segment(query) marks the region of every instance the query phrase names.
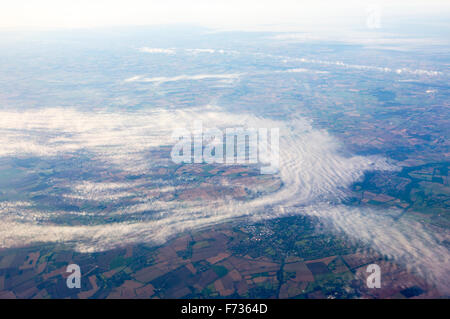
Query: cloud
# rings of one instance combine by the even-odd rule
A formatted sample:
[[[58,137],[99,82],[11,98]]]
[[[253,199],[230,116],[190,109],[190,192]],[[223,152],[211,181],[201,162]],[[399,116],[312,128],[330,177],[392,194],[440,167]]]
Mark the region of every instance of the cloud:
[[[345,68],[350,69],[354,69],[368,71],[373,71],[387,73],[391,73],[411,75],[423,75],[432,77],[437,76],[443,75],[443,72],[439,71],[418,69],[402,68],[395,68],[365,65],[351,64],[345,63],[341,61],[332,61],[312,59],[302,58],[280,57],[285,62],[291,62],[291,61],[304,63],[311,64],[315,64],[329,66],[333,66]]]
[[[240,52],[235,50],[223,49],[202,48],[201,48],[197,48],[193,49],[184,49],[184,52],[190,54],[194,55],[203,54],[217,54],[232,55],[236,55],[240,54]]]
[[[149,53],[156,53],[167,54],[172,55],[178,53],[182,53],[194,55],[203,54],[239,54],[239,52],[235,50],[231,50],[207,48],[189,48],[185,49],[177,48],[155,48],[143,47],[138,49],[140,52]]]
[[[195,54],[202,53],[208,53],[212,54],[217,52],[222,53],[226,52],[223,50],[207,49],[186,49],[187,52]]]
[[[361,178],[368,170],[394,170],[398,168],[382,157],[344,155],[340,142],[323,130],[314,129],[306,118],[297,118],[286,121],[272,120],[248,114],[229,113],[215,106],[176,110],[156,109],[133,112],[98,112],[58,108],[18,112],[0,111],[0,137],[3,147],[0,151],[2,157],[49,157],[63,155],[78,156],[78,152],[91,155],[93,161],[107,170],[144,174],[171,165],[170,160],[151,156],[149,150],[172,144],[170,137],[174,128],[189,127],[198,119],[208,126],[222,128],[233,127],[280,128],[280,172],[272,178],[280,180],[282,186],[255,198],[246,200],[222,197],[207,201],[191,199],[167,199],[163,196],[155,196],[155,191],[166,195],[194,186],[188,184],[168,185],[167,181],[142,178],[129,183],[85,180],[78,181],[62,180],[71,187],[62,196],[69,199],[95,201],[110,203],[115,209],[99,212],[79,212],[49,211],[34,207],[33,202],[8,202],[0,204],[0,247],[14,247],[43,242],[65,243],[82,252],[102,251],[125,245],[143,242],[159,244],[181,232],[245,218],[253,221],[296,214],[315,215],[331,231],[342,232],[354,240],[366,242],[378,250],[435,282],[444,291],[449,291],[449,251],[441,242],[449,236],[431,232],[423,226],[404,217],[397,221],[398,211],[384,211],[346,206],[341,203],[348,197],[350,185]],[[104,221],[99,224],[82,223],[76,226],[60,225],[54,222],[54,217],[63,218],[65,214],[75,217],[90,216]],[[110,216],[115,216],[115,222],[107,222]],[[217,186],[227,186],[218,179]],[[132,200],[123,202],[128,195]],[[140,213],[141,219],[135,219]]]
[[[175,49],[168,49],[158,48],[154,48],[142,47],[144,48],[140,48],[139,51],[147,53],[158,53],[167,54],[171,55],[176,53]]]
[[[333,207],[319,206],[310,210],[305,210],[306,214],[319,217],[321,221],[330,228],[344,233],[355,240],[366,243],[379,252],[418,274],[433,283],[444,293],[450,293],[450,255],[444,241],[450,239],[450,235],[448,231],[437,232],[416,221],[406,218],[392,218],[399,215],[401,211],[395,210],[382,211],[366,208],[360,208],[337,205]]]
[[[435,70],[417,69],[406,68],[404,67],[399,68],[383,66],[366,65],[346,63],[341,61],[335,61],[315,59],[300,57],[294,57],[279,55],[268,54],[259,52],[257,53],[253,53],[247,52],[246,54],[264,57],[264,58],[280,60],[285,63],[298,62],[306,64],[314,64],[324,66],[328,66],[366,71],[388,73],[394,73],[398,75],[415,75],[420,76],[435,77],[444,75],[444,72]],[[163,77],[145,78],[142,76],[135,76],[124,80],[127,82],[159,82],[157,83],[185,80],[199,80],[209,78],[220,78],[221,75],[213,74],[211,75],[205,74],[204,74],[190,76],[186,75],[181,75],[173,77]],[[219,53],[240,54],[239,51],[216,49],[185,49],[184,51],[196,55],[200,53]],[[303,73],[307,72],[321,74],[329,73],[331,70],[312,70],[304,68],[293,68],[282,72],[297,73]],[[169,50],[171,55],[176,53],[175,49],[152,49],[144,48],[149,51],[140,50],[144,52],[159,52],[170,53],[164,51]],[[297,34],[284,34],[275,36],[275,39],[296,38]],[[222,76],[239,76],[239,74],[230,74]],[[301,34],[302,37],[308,37],[308,35]]]
[[[136,82],[141,80],[143,76],[136,75],[136,76],[131,77],[124,80],[126,82]]]
[[[321,74],[325,74],[329,73],[328,71],[316,70],[301,68],[292,68],[294,69],[290,69],[280,72],[289,73],[310,73]]]
[[[147,78],[140,76],[136,76],[129,78],[124,81],[128,82],[136,82],[159,83],[157,84],[163,83],[181,81],[197,81],[213,79],[222,80],[233,80],[237,79],[242,75],[237,73],[231,74],[208,74],[186,75],[180,75],[172,77],[155,77]]]

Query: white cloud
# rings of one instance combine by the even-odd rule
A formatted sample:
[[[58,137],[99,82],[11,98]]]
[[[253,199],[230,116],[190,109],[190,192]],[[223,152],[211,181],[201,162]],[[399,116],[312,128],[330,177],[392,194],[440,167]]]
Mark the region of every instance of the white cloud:
[[[294,58],[282,56],[277,57],[281,59],[285,62],[299,62],[309,64],[315,64],[319,65],[340,67],[344,68],[361,70],[366,71],[371,71],[389,73],[403,74],[410,75],[423,75],[433,77],[443,75],[444,73],[440,71],[418,69],[402,68],[394,68],[383,66],[364,65],[354,64],[345,63],[341,61],[334,61],[313,59],[303,58]]]
[[[346,156],[342,155],[339,142],[325,131],[314,129],[306,119],[300,118],[286,122],[266,119],[246,114],[231,114],[215,106],[170,111],[162,109],[157,109],[132,113],[84,112],[71,109],[53,109],[19,112],[0,111],[0,134],[4,147],[0,156],[50,156],[69,153],[76,156],[76,150],[88,150],[98,163],[107,163],[104,167],[145,173],[153,168],[148,153],[149,148],[170,144],[170,138],[173,128],[188,127],[197,119],[219,128],[242,126],[253,127],[280,127],[280,172],[276,178],[281,179],[283,187],[266,195],[245,201],[230,198],[218,199],[212,201],[155,199],[150,191],[162,186],[158,181],[149,181],[148,193],[132,190],[137,184],[83,182],[72,185],[72,195],[82,200],[106,200],[113,203],[132,193],[140,200],[105,214],[120,215],[122,221],[100,225],[63,226],[48,222],[56,213],[60,216],[68,212],[48,212],[34,208],[31,203],[1,203],[0,208],[2,219],[0,226],[0,247],[12,247],[41,242],[54,242],[71,244],[79,251],[100,251],[138,242],[161,243],[182,231],[244,218],[258,220],[296,214],[304,214],[318,217],[332,231],[344,232],[351,238],[367,242],[380,252],[395,258],[399,262],[417,271],[424,276],[431,279],[444,291],[449,291],[449,253],[441,241],[449,236],[445,233],[432,233],[417,223],[403,218],[396,222],[392,217],[400,213],[348,207],[341,204],[348,194],[348,187],[363,176],[364,172],[370,170],[392,170],[397,168],[380,157]],[[146,221],[137,222],[126,217],[137,213],[153,212]],[[165,184],[160,192],[171,192],[177,189]],[[54,136],[65,136],[61,140]],[[81,217],[87,212],[79,212]]]
[[[187,52],[195,54],[202,53],[208,53],[212,54],[217,52],[222,53],[224,53],[224,50],[220,50],[216,51],[215,49],[186,49]]]
[[[326,71],[316,70],[301,68],[292,68],[294,69],[289,69],[282,72],[289,73],[311,73],[322,74],[326,74],[330,72]]]
[[[144,47],[140,49],[139,50],[139,51],[147,53],[157,53],[170,54],[168,55],[174,54],[176,53],[175,49],[170,49],[156,48],[152,48]]]
[[[235,73],[233,74],[207,74],[185,75],[181,75],[170,77],[154,77],[148,78],[141,76],[136,76],[129,78],[124,81],[128,82],[138,82],[161,83],[181,81],[196,81],[212,79],[225,80],[234,80],[239,78],[242,74]]]

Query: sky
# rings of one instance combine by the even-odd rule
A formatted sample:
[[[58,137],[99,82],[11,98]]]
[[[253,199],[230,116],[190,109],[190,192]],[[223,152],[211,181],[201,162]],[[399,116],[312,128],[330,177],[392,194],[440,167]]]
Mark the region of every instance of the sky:
[[[82,28],[120,26],[153,25],[166,24],[194,24],[213,28],[236,29],[253,28],[264,25],[295,25],[316,28],[326,25],[330,26],[348,24],[358,24],[365,21],[369,9],[374,7],[379,9],[383,17],[392,19],[425,17],[431,15],[448,15],[450,11],[450,1],[446,0],[393,0],[367,1],[345,0],[341,1],[327,0],[304,1],[300,0],[221,0],[166,0],[162,1],[126,0],[40,0],[17,0],[13,1],[1,1],[0,6],[0,29],[33,28]]]

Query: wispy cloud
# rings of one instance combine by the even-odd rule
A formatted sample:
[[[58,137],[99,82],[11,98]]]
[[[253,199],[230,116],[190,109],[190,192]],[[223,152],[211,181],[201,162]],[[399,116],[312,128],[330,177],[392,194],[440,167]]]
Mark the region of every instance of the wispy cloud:
[[[316,215],[330,231],[342,232],[351,238],[366,242],[382,253],[393,257],[431,279],[445,292],[449,286],[449,251],[442,243],[448,234],[434,234],[421,225],[407,219],[395,220],[400,211],[380,211],[346,206],[341,202],[348,197],[350,185],[361,178],[367,170],[393,170],[397,168],[384,158],[373,156],[355,156],[343,155],[338,141],[325,131],[314,129],[307,119],[302,118],[286,121],[277,121],[246,114],[229,113],[218,107],[206,107],[171,111],[160,109],[135,112],[93,112],[62,108],[19,112],[0,111],[0,135],[2,147],[0,156],[17,157],[35,156],[44,157],[66,154],[76,156],[80,150],[92,154],[92,159],[105,168],[146,174],[169,163],[162,161],[157,168],[148,150],[173,143],[170,139],[173,128],[188,127],[196,120],[201,120],[209,126],[221,128],[238,126],[253,127],[280,128],[280,172],[274,178],[280,180],[282,187],[250,200],[243,201],[231,198],[220,198],[210,201],[156,197],[154,191],[169,194],[190,186],[180,185],[175,187],[146,179],[127,183],[83,181],[64,181],[72,187],[62,195],[79,200],[104,201],[121,205],[107,212],[53,212],[34,207],[32,202],[0,203],[0,247],[13,247],[42,242],[60,242],[72,245],[79,251],[99,251],[138,242],[160,243],[183,231],[242,218],[258,220],[296,214]],[[117,222],[105,222],[100,225],[89,224],[74,226],[58,225],[51,221],[55,214],[77,216],[92,214],[98,218],[114,215],[122,218]],[[145,220],[137,221],[131,217],[139,213],[146,214]],[[122,203],[122,199],[129,196],[134,200]]]
[[[309,69],[301,68],[292,68],[294,69],[289,69],[279,72],[288,73],[310,73],[321,74],[325,74],[329,73],[328,71],[318,70]]]
[[[136,76],[129,78],[124,81],[128,82],[138,82],[159,83],[163,83],[181,81],[197,81],[213,79],[220,80],[234,80],[239,78],[242,75],[238,73],[233,73],[231,74],[207,74],[185,75],[181,75],[170,77],[151,77],[151,78],[140,76]]]
[[[444,73],[440,71],[419,69],[401,68],[382,67],[378,66],[366,65],[353,64],[345,63],[341,61],[333,61],[313,59],[302,58],[280,57],[284,62],[299,62],[309,64],[315,64],[327,66],[332,66],[344,68],[360,70],[367,71],[374,71],[378,72],[391,73],[411,75],[423,75],[432,77],[442,75]]]
[[[166,49],[162,48],[153,48],[144,47],[139,49],[139,51],[146,53],[151,53],[168,54],[174,54],[176,53],[175,49],[170,48]]]

